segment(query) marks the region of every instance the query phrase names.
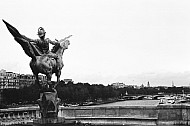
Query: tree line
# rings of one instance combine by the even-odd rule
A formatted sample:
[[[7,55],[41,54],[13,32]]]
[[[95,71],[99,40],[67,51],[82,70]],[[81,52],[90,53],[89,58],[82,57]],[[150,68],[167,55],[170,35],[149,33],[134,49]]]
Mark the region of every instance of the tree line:
[[[186,93],[190,92],[189,88],[187,87],[167,87],[169,88],[161,87],[150,87],[136,88],[132,86],[123,88],[114,88],[110,85],[106,86],[99,84],[92,85],[88,83],[78,83],[74,84],[73,82],[68,82],[66,85],[64,81],[61,81],[56,88],[58,95],[61,100],[62,103],[82,103],[88,101],[97,102],[95,101],[101,100],[105,101],[109,99],[113,99],[112,100],[116,99],[121,98],[126,95],[126,91],[129,95],[155,95],[159,93],[170,94],[181,94],[185,92]],[[2,103],[1,104],[9,105],[14,103],[15,104],[35,104],[37,103],[37,99],[39,99],[39,95],[40,91],[37,85],[33,84],[32,86],[21,88],[23,89],[5,89],[1,92],[1,96],[3,97]]]
[[[57,85],[56,89],[58,93],[59,98],[60,98],[62,103],[81,103],[87,101],[96,101],[100,99],[105,100],[109,99],[110,98],[117,98],[120,92],[110,86],[105,86],[101,84],[91,85],[88,83],[79,83],[75,84],[72,82],[68,82],[66,85],[64,81],[59,81],[61,82]],[[33,104],[37,103],[37,99],[39,99],[39,95],[40,91],[37,85],[35,84],[33,84],[33,85],[19,89],[5,89],[1,92],[1,96],[3,97],[2,103],[9,105],[14,103],[15,104]]]

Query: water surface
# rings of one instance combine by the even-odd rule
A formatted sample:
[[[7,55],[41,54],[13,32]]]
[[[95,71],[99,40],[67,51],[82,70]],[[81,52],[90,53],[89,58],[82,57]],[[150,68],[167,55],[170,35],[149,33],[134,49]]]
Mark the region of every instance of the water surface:
[[[91,107],[110,107],[113,106],[111,107],[116,106],[157,106],[158,105],[160,100],[127,100],[125,101],[116,102],[112,103],[99,105],[93,106]]]

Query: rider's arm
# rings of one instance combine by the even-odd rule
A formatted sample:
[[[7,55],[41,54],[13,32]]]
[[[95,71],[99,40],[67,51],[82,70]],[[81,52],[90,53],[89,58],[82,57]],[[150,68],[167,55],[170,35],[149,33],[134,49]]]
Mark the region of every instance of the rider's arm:
[[[33,39],[29,38],[24,35],[21,36],[28,41],[35,41]]]
[[[51,41],[48,37],[47,40],[50,44],[55,45],[60,43],[57,41]]]
[[[37,43],[38,42],[37,39],[33,39],[29,38],[24,35],[22,35],[23,38],[32,43]]]

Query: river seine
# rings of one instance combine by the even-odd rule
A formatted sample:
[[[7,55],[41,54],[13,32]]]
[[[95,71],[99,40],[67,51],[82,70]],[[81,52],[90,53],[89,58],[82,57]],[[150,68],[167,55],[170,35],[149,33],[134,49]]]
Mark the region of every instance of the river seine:
[[[113,102],[115,103],[104,104],[92,106],[93,107],[102,107],[117,106],[157,106],[158,105],[160,100],[127,100],[128,101]]]

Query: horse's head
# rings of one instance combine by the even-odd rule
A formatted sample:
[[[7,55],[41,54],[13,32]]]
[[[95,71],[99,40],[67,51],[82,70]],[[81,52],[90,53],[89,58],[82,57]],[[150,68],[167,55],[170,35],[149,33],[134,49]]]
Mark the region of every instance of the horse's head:
[[[68,40],[61,40],[59,41],[60,43],[60,47],[64,49],[68,49],[69,44],[70,46],[70,41]]]
[[[51,51],[54,53],[61,54],[62,55],[65,49],[68,49],[69,44],[70,46],[70,41],[69,40],[65,40],[63,39],[59,41],[59,44],[57,44],[53,47]]]

